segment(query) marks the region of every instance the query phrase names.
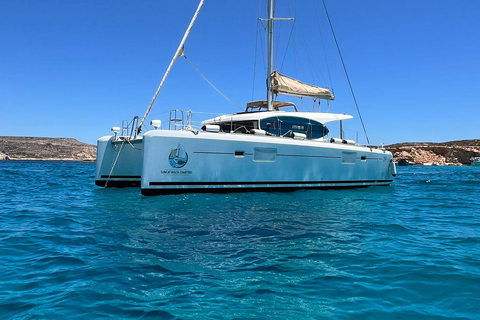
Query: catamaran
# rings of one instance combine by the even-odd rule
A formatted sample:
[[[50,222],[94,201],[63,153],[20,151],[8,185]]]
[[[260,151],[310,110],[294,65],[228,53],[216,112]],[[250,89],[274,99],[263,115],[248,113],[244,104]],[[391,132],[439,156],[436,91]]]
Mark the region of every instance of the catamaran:
[[[160,120],[152,120],[151,125],[155,128],[141,135],[140,130],[175,60],[183,54],[183,46],[203,4],[202,0],[143,118],[135,117],[132,122],[112,129],[114,136],[101,137],[97,144],[96,185],[107,187],[140,186],[142,195],[175,194],[193,192],[277,191],[303,189],[350,188],[390,185],[397,172],[391,153],[383,148],[361,146],[354,141],[342,138],[327,138],[329,130],[326,124],[352,119],[350,115],[321,112],[308,112],[298,111],[294,103],[275,101],[275,97],[283,95],[332,101],[335,97],[329,89],[314,86],[286,76],[275,70],[273,61],[274,1],[269,0],[267,24],[268,39],[267,90],[266,100],[256,101],[248,103],[244,112],[223,115],[203,121],[201,128],[193,128],[189,112],[185,118],[184,113],[174,110],[170,117],[173,128],[169,130],[161,129]]]

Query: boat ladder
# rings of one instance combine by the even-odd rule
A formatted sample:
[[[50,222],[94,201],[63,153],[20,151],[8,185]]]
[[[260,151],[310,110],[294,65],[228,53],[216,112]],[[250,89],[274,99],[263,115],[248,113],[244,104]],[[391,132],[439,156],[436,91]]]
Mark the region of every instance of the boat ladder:
[[[190,130],[192,129],[191,122],[192,124],[192,113],[190,110],[186,111],[186,121],[185,118],[185,111],[183,110],[175,109],[170,111],[169,124],[169,131],[170,129],[171,131],[173,126],[173,130]]]

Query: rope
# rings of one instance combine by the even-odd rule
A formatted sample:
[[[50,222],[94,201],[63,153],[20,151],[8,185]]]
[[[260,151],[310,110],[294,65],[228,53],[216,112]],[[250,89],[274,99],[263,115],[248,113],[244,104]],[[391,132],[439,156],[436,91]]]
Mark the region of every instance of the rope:
[[[358,105],[352,86],[349,78],[343,58],[334,32],[333,26],[330,19],[325,2],[325,0],[322,0],[323,4],[327,17],[336,45],[343,67],[352,95],[361,123],[362,127],[364,131],[365,135],[368,145],[370,145],[370,143],[364,124]]]
[[[106,182],[102,191],[102,195],[107,187],[109,180],[112,174],[115,167],[121,151],[122,151],[125,140],[123,140],[118,153],[113,165],[109,174],[107,178]]]
[[[207,83],[223,97],[229,102],[235,106],[240,110],[243,111],[243,109],[236,104],[226,96],[209,81],[193,64],[184,54],[184,57],[188,62]]]
[[[316,18],[317,26],[319,30],[320,40],[321,38],[322,47],[324,55],[325,62],[329,79],[329,83],[331,84],[332,88],[332,94],[333,92],[333,82],[331,76],[329,64],[328,59],[328,57],[326,53],[326,47],[324,41],[322,30],[320,23],[317,7],[315,2],[317,1],[313,0],[312,0],[315,12]]]

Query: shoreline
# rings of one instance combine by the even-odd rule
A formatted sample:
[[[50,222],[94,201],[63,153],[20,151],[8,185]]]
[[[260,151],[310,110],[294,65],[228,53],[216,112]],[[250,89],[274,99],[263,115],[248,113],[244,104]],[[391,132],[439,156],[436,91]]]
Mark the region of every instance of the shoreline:
[[[5,136],[0,136],[0,161],[61,161],[96,162],[96,146],[84,143],[72,138],[19,137]],[[395,160],[404,159],[409,161],[410,165],[433,166],[467,166],[471,165],[471,158],[480,156],[480,139],[471,139],[469,140],[459,140],[440,143],[422,142],[414,142],[398,143],[385,146],[385,149],[392,152]]]
[[[89,161],[93,162],[96,157],[96,146],[84,143],[72,138],[57,138],[35,137],[22,137],[0,136],[0,160],[9,161]]]

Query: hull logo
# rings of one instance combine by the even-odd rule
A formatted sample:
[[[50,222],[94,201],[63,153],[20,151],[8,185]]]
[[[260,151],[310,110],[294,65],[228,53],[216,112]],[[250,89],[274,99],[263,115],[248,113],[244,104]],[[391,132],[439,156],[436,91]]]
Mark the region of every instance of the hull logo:
[[[176,149],[171,149],[169,156],[169,162],[172,168],[181,168],[185,166],[187,164],[188,160],[188,155],[183,146],[179,143]]]

